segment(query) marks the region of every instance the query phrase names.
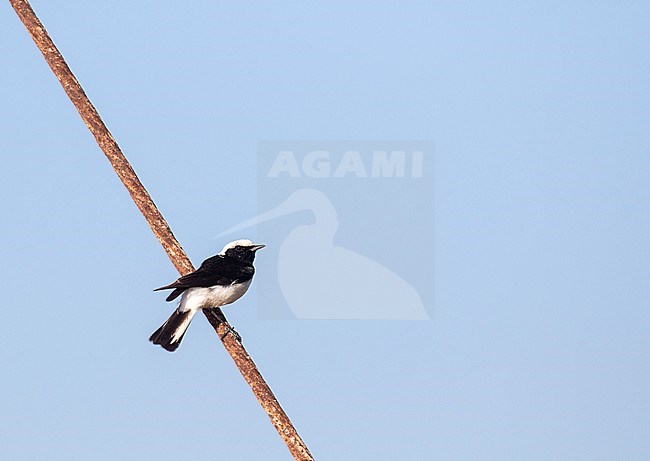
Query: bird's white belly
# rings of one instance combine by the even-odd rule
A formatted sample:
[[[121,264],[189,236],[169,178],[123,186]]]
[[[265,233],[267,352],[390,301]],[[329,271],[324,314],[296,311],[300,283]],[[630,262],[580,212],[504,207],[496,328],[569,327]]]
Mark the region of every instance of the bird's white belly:
[[[216,286],[205,288],[190,288],[183,293],[180,306],[180,311],[195,310],[203,308],[211,308],[218,307],[232,303],[242,297],[248,289],[252,280],[245,282],[222,286]]]

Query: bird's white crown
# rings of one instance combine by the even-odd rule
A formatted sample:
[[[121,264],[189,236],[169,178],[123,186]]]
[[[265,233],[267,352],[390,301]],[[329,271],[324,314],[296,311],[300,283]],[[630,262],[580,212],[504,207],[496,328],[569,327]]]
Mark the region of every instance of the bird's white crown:
[[[236,240],[225,245],[222,250],[220,254],[224,255],[226,251],[239,245],[242,246],[252,246],[254,245],[252,241],[248,239],[239,239],[241,240]]]

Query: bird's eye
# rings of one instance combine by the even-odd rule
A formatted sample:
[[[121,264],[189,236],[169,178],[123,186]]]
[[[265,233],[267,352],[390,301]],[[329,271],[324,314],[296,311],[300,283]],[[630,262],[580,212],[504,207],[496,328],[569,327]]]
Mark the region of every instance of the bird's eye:
[[[237,250],[241,250],[243,248],[239,245],[238,245],[234,248]]]

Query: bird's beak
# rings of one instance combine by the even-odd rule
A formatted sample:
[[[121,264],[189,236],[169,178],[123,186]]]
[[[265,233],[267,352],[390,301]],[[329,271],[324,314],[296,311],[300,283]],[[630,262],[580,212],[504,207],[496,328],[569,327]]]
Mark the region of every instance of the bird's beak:
[[[262,244],[258,244],[250,247],[250,250],[254,252],[261,249],[265,247],[267,245]]]

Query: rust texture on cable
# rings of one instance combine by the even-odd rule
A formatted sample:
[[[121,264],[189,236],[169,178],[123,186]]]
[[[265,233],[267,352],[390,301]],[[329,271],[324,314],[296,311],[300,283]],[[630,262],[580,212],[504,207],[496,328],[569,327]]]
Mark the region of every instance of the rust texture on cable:
[[[32,9],[27,0],[9,0],[14,9],[65,91],[128,191],[131,197],[165,250],[172,263],[181,275],[194,271],[193,265],[149,195],[98,113]],[[202,310],[238,368],[296,461],[313,461],[313,457],[242,344],[231,334],[227,334],[231,329],[220,309]]]

